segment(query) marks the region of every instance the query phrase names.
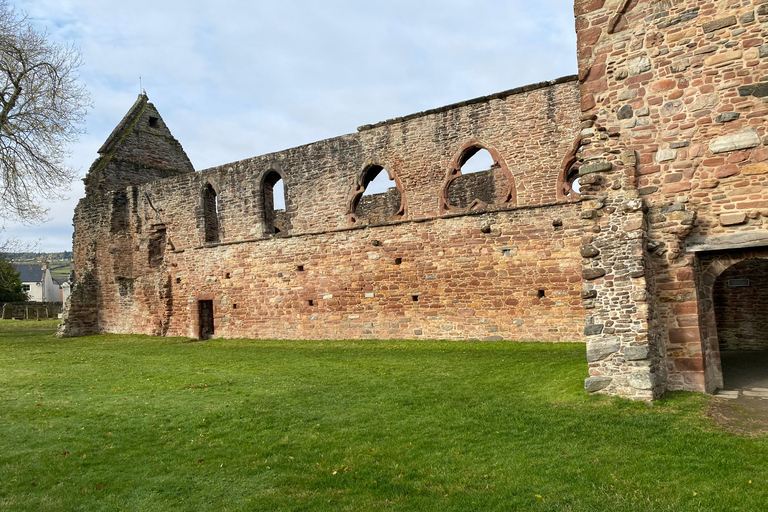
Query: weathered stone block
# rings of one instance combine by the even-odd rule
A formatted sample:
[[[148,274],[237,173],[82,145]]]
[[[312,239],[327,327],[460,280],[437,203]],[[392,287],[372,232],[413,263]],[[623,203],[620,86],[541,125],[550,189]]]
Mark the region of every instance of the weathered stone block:
[[[742,212],[733,212],[735,213],[720,214],[720,225],[725,226],[736,225],[745,223],[747,218],[746,214]]]
[[[585,326],[584,331],[584,335],[588,336],[597,335],[601,334],[603,332],[604,326],[603,324],[590,324]]]
[[[579,168],[579,174],[583,176],[587,174],[599,172],[607,172],[612,170],[613,166],[610,162],[600,161],[596,161],[594,162],[590,162],[583,165]]]
[[[594,280],[604,276],[606,272],[603,268],[587,268],[582,271],[583,279],[590,280]]]
[[[768,163],[758,163],[756,164],[752,164],[744,166],[741,171],[743,175],[757,175],[768,174]]]
[[[628,66],[629,76],[635,76],[646,72],[651,70],[652,66],[650,59],[647,57],[639,57],[632,59],[628,62]]]
[[[727,27],[732,26],[737,24],[737,20],[735,16],[728,16],[723,18],[717,19],[703,24],[702,26],[704,33],[708,33],[716,31]]]
[[[725,123],[730,122],[736,120],[740,118],[740,113],[732,112],[724,112],[715,117],[715,121],[719,123]]]
[[[761,140],[755,130],[749,129],[738,133],[717,138],[710,143],[709,148],[713,153],[720,153],[756,147],[761,144]]]
[[[666,150],[661,150],[657,152],[656,157],[656,161],[660,163],[663,162],[673,160],[677,157],[677,150],[668,149]]]
[[[586,379],[584,384],[585,390],[589,393],[593,393],[599,391],[608,387],[613,380],[613,377],[590,377]]]
[[[650,351],[648,346],[639,346],[637,347],[626,347],[624,350],[624,356],[627,361],[631,361],[644,360],[649,358]]]
[[[615,338],[602,338],[604,339],[589,340],[587,343],[587,361],[591,363],[603,360],[619,351],[621,347],[621,344],[619,340]]]
[[[755,19],[755,12],[751,10],[740,16],[739,20],[741,24],[747,24],[753,22]]]
[[[633,108],[629,105],[624,105],[618,110],[617,114],[617,118],[620,120],[631,119],[634,115]]]
[[[706,109],[712,110],[718,105],[719,101],[719,96],[715,93],[709,93],[711,94],[706,94],[699,97],[690,105],[689,110],[691,112],[695,112]]]
[[[763,82],[756,84],[752,84],[739,87],[738,90],[740,96],[747,96],[764,97],[768,96],[768,82]]]
[[[650,372],[650,370],[643,370],[641,371],[636,371],[630,374],[627,378],[628,384],[636,389],[647,390],[653,389],[657,384],[657,378],[656,374]]]
[[[734,61],[742,58],[743,54],[742,50],[733,50],[716,54],[706,59],[704,63],[708,66],[715,66],[726,63]]]
[[[676,100],[670,101],[664,104],[660,110],[662,115],[670,117],[678,114],[683,111],[684,107],[682,100],[678,99]]]
[[[584,245],[580,247],[580,253],[582,257],[587,258],[592,258],[597,256],[601,253],[595,246],[591,245]]]

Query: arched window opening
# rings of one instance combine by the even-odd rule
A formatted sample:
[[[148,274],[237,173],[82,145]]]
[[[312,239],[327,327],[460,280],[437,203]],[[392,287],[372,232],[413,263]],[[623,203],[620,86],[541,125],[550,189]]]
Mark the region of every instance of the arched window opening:
[[[732,266],[723,272],[714,283],[713,294],[717,332],[722,368],[724,389],[730,390],[768,387],[768,324],[765,320],[765,312],[768,308],[768,259],[748,259]]]
[[[287,233],[289,229],[289,224],[286,212],[287,194],[283,179],[279,173],[275,171],[269,171],[265,177],[263,183],[263,194],[265,233],[268,234]]]
[[[351,201],[349,214],[351,222],[361,224],[375,224],[390,221],[403,215],[404,211],[402,197],[402,193],[393,177],[382,167],[378,165],[370,165],[363,173],[357,185]]]
[[[579,169],[581,164],[578,158],[578,156],[582,148],[582,139],[579,134],[574,141],[569,151],[566,155],[561,165],[557,186],[557,201],[570,200],[578,200],[580,197],[581,187]]]
[[[207,184],[204,188],[202,201],[203,205],[204,225],[204,237],[206,243],[214,243],[219,241],[219,207],[217,195],[211,184]]]
[[[468,158],[461,168],[462,175],[466,175],[491,170],[495,164],[493,158],[486,149],[480,149]]]
[[[579,170],[577,166],[569,171],[562,185],[562,191],[564,198],[577,199],[580,197],[580,192],[581,188]]]
[[[502,205],[515,202],[514,179],[499,155],[495,150],[489,149],[479,142],[467,144],[455,159],[452,165],[443,194],[444,198],[441,207],[441,212],[452,211],[468,211],[484,209],[492,205]]]

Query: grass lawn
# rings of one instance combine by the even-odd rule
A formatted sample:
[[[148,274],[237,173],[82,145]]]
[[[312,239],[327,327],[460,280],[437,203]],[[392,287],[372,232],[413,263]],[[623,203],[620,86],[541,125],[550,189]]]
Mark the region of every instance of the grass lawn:
[[[420,511],[557,510],[599,511],[604,510],[764,510],[768,501],[768,437],[743,438],[722,431],[704,415],[710,397],[680,392],[652,405],[586,395],[582,388],[586,368],[584,344],[351,341],[304,342],[224,340],[189,343],[185,340],[116,335],[56,340],[48,330],[0,330],[0,509],[45,511],[72,510],[219,510],[416,510]]]

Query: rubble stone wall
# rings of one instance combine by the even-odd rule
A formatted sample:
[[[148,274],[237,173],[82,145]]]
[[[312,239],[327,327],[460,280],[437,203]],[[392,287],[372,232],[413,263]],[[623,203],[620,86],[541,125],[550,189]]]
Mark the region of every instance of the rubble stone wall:
[[[599,363],[589,365],[593,387],[602,386],[603,392],[653,397],[667,389],[712,390],[717,386],[716,372],[706,371],[719,365],[717,340],[707,336],[702,314],[706,308],[697,301],[696,253],[686,251],[685,241],[692,237],[730,236],[765,230],[768,223],[768,153],[765,117],[768,113],[766,79],[768,67],[768,3],[764,0],[707,1],[695,0],[577,0],[575,4],[584,145],[579,152],[577,163],[593,173],[584,196],[585,211],[593,198],[606,205],[637,205],[633,221],[621,219],[627,208],[599,208],[585,241],[602,243],[605,248],[586,265],[606,274],[593,279],[586,287],[597,292],[592,313],[596,325],[614,321],[616,332],[592,331],[587,346],[602,347]],[[645,356],[640,366],[626,358],[626,350],[637,346]],[[610,247],[610,241],[623,237],[634,240],[631,256],[624,246]],[[619,274],[626,284],[622,290],[608,286]],[[614,234],[605,234],[606,227],[618,229]]]

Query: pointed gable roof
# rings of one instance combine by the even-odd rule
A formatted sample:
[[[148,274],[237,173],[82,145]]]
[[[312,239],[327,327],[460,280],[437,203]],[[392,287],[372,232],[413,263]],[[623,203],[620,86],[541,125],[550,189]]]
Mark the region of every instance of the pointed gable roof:
[[[142,113],[149,102],[148,97],[145,93],[140,94],[135,102],[128,112],[118,124],[98,151],[101,156],[108,153],[126,133],[132,126]]]
[[[180,143],[175,139],[155,107],[149,100],[146,93],[141,93],[98,151],[99,155],[92,165],[85,179],[86,194],[100,194],[110,191],[121,190],[128,186],[134,186],[186,173],[194,173],[194,168]]]

